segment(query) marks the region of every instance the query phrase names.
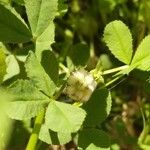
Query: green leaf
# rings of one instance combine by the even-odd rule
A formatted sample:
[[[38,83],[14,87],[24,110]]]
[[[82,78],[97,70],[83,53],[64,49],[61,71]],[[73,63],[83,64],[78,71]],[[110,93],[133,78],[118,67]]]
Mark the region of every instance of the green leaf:
[[[45,105],[48,101],[13,101],[15,102],[10,102],[8,105],[8,107],[6,111],[9,117],[12,119],[20,120],[29,119],[36,116],[43,110]]]
[[[63,131],[64,133],[69,132],[75,132],[79,130],[83,122],[86,115],[85,111],[84,110],[73,105],[60,102],[55,101],[51,101],[49,105],[46,112],[45,121],[46,126],[53,131],[57,132],[61,132]]]
[[[53,95],[56,89],[56,85],[54,83],[49,77],[40,63],[37,59],[34,53],[30,51],[26,61],[25,66],[27,74],[27,75],[33,82],[37,88],[45,93],[46,95],[51,96]]]
[[[2,49],[1,48],[0,46],[0,82],[1,84],[4,78],[5,73],[6,75],[6,62],[5,61],[6,57]]]
[[[104,33],[104,40],[107,45],[114,56],[126,64],[130,64],[132,56],[132,37],[130,32],[128,28],[123,22],[119,21],[115,20],[117,21],[110,22],[105,28]]]
[[[36,40],[36,52],[35,52],[37,57],[38,57],[39,60],[41,60],[41,54],[43,50],[51,48],[50,47],[50,46],[54,41],[55,27],[53,22],[49,24],[49,25],[45,30]]]
[[[40,131],[39,135],[39,139],[48,144],[58,145],[62,145],[68,143],[70,140],[71,142],[72,137],[71,139],[71,133],[57,132],[59,133],[54,132],[49,130],[47,126],[44,124],[43,124]]]
[[[79,131],[78,143],[79,147],[83,148],[85,150],[85,149],[88,150],[109,150],[110,148],[109,149],[110,143],[110,139],[106,133],[100,130],[96,129],[86,129],[82,130],[80,133]]]
[[[27,80],[18,80],[14,82],[8,89],[8,93],[9,93],[13,96],[13,100],[18,101],[33,101],[44,100],[48,100],[48,97],[46,96],[37,89],[32,83],[33,82],[31,82]]]
[[[34,86],[30,81],[26,80],[18,80],[12,84],[8,89],[8,93],[11,94],[11,95],[13,102],[9,102],[8,106],[6,111],[9,117],[13,119],[20,120],[27,119],[37,116],[39,112],[43,110],[45,105],[46,104],[51,100],[43,94],[35,87]]]
[[[19,65],[14,55],[8,55],[6,58],[6,62],[7,68],[6,72],[7,72],[5,76],[4,75],[4,80],[10,79],[11,78],[16,75],[20,73],[20,70]]]
[[[140,69],[144,71],[150,71],[150,35],[146,36],[138,47],[132,61],[130,66],[132,67],[130,68],[136,68]]]
[[[5,42],[15,43],[26,42],[30,41],[32,37],[30,32],[26,25],[25,24],[16,12],[13,9],[13,13],[8,9],[7,9],[2,5],[0,3],[0,41]]]
[[[96,90],[95,90],[90,99],[87,103],[83,105],[83,109],[85,110],[87,114],[84,124],[84,126],[92,127],[97,125],[103,122],[109,114],[111,109],[111,104],[112,102],[110,94],[108,90],[104,88]]]
[[[32,33],[33,33],[36,45],[36,50],[35,52],[38,59],[39,60],[41,60],[41,54],[43,50],[51,48],[50,47],[50,46],[54,41],[54,37],[55,27],[53,21],[57,12],[57,0],[49,0],[51,1],[45,0],[25,0],[25,5],[28,17],[29,22],[31,27]]]
[[[78,44],[72,46],[68,55],[71,59],[73,61],[74,65],[78,66],[82,65],[82,66],[86,65],[90,55],[90,50],[88,46],[86,44],[82,43],[78,43]]]
[[[31,28],[32,32],[35,38],[36,37],[37,37],[41,35],[49,25],[49,24],[53,23],[53,20],[57,12],[57,0],[25,0],[25,5],[28,18]]]
[[[46,50],[42,52],[42,56],[41,63],[46,72],[49,76],[55,83],[56,84],[57,84],[58,78],[58,70],[59,72],[58,68],[59,70],[58,65],[58,63],[54,53],[53,52],[49,50]]]

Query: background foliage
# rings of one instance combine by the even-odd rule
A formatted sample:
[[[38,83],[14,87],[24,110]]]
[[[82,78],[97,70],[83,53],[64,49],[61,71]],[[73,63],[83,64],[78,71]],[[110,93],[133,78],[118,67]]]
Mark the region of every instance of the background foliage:
[[[0,102],[0,116],[1,120],[0,127],[0,150],[20,150],[25,149],[30,150],[34,149],[38,150],[59,149],[76,149],[99,150],[105,149],[117,150],[124,149],[139,150],[141,149],[146,150],[150,149],[150,63],[150,0],[56,0],[0,0]],[[89,101],[83,104],[71,101],[63,92],[65,86],[70,73],[80,68],[84,68],[93,74],[98,83],[97,89],[93,93]]]

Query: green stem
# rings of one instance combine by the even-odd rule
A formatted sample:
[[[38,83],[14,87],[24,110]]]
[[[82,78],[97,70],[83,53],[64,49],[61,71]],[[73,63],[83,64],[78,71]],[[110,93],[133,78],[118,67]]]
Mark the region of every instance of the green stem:
[[[38,116],[36,117],[34,127],[32,133],[30,137],[27,145],[26,150],[35,150],[36,149],[36,145],[37,143],[40,130],[41,126],[42,125],[45,113],[45,110],[42,110]]]
[[[143,145],[146,137],[149,133],[150,129],[150,125],[148,124],[146,124],[143,129],[143,130],[140,135],[138,141],[139,145]]]
[[[149,133],[150,129],[150,127],[149,123],[146,122],[145,116],[142,108],[140,108],[143,120],[143,129],[139,137],[138,142],[140,146],[143,145],[144,142],[146,137]]]
[[[123,70],[129,67],[128,65],[124,65],[124,66],[119,67],[108,70],[102,72],[102,75],[105,75],[113,73],[119,71]]]
[[[122,75],[115,78],[109,82],[105,84],[105,87],[107,87],[113,83],[115,82],[122,77],[122,76]]]
[[[100,87],[102,88],[110,86],[112,84],[122,77],[123,77],[123,75],[119,75],[121,76],[118,76],[105,84],[102,86]],[[119,82],[115,85],[115,86],[111,87],[111,89],[117,85],[123,81],[123,80]]]
[[[66,85],[66,83],[64,83],[61,87],[58,92],[57,91],[53,98],[54,100],[58,99],[61,94],[63,91]]]
[[[68,68],[61,63],[59,63],[59,67],[69,76],[70,72]]]

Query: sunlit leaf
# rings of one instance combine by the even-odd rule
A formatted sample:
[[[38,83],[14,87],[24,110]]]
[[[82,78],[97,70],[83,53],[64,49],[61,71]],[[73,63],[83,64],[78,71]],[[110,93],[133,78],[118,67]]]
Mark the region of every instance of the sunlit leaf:
[[[25,0],[25,5],[28,18],[31,28],[32,32],[34,36],[35,37],[36,37],[40,36],[53,21],[54,18],[57,12],[57,0]]]
[[[104,33],[104,40],[109,49],[113,54],[118,59],[126,64],[130,64],[132,56],[132,37],[130,31],[126,25],[123,22],[119,21],[112,21],[114,22],[110,22],[105,28]]]
[[[52,96],[54,93],[56,89],[56,86],[53,81],[48,75],[45,71],[44,69],[33,52],[30,52],[27,58],[25,65],[26,70],[27,74],[27,75],[33,82],[38,89],[42,91],[47,95]]]
[[[51,101],[49,105],[46,112],[45,121],[46,126],[50,129],[56,132],[61,132],[63,131],[64,133],[69,132],[75,132],[79,130],[83,122],[86,115],[85,111],[84,110],[73,105],[60,102],[55,101]]]
[[[29,119],[36,116],[43,110],[44,110],[44,104],[48,102],[46,101],[13,101],[15,102],[10,102],[8,105],[8,107],[6,111],[7,111],[8,116],[12,119],[20,120]]]
[[[58,133],[50,131],[46,125],[42,125],[39,135],[39,139],[47,143],[48,144],[58,145],[62,145],[68,143],[70,140],[71,142],[71,133],[58,132]]]
[[[144,38],[140,45],[138,47],[131,63],[131,68],[136,68],[140,69],[144,71],[150,71],[150,35],[148,35],[148,36]]]

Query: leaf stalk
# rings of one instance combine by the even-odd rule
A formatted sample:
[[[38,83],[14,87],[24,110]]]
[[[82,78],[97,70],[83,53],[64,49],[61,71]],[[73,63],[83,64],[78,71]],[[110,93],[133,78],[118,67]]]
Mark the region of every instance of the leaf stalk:
[[[38,140],[39,133],[41,128],[41,126],[43,122],[45,114],[45,110],[43,109],[36,118],[35,121],[34,127],[32,133],[30,137],[27,145],[26,150],[35,150],[36,149],[36,145]]]

